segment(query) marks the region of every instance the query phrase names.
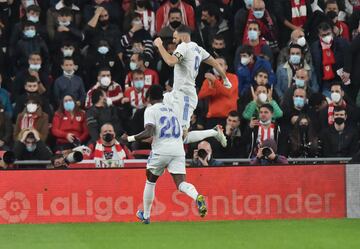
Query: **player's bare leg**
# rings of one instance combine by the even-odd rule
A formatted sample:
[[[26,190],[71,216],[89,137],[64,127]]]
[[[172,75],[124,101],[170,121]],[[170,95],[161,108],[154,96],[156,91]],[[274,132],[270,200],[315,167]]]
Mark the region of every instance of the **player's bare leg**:
[[[207,213],[207,209],[204,196],[198,193],[195,187],[190,183],[186,182],[186,175],[184,174],[171,174],[176,185],[178,190],[184,193],[193,199],[196,203],[198,208],[199,214],[201,217],[205,217]]]
[[[192,131],[188,132],[188,130],[184,130],[183,136],[184,144],[195,143],[193,142],[198,142],[210,137],[214,137],[217,141],[219,141],[221,145],[225,148],[227,147],[227,140],[224,134],[223,129],[220,124],[211,129],[206,130]]]
[[[155,188],[156,182],[159,176],[157,176],[151,173],[150,170],[146,170],[146,174],[147,178],[144,189],[143,196],[143,204],[144,210],[138,210],[136,214],[136,215],[140,220],[141,222],[145,224],[149,224],[150,222],[150,218],[151,208],[155,195]]]

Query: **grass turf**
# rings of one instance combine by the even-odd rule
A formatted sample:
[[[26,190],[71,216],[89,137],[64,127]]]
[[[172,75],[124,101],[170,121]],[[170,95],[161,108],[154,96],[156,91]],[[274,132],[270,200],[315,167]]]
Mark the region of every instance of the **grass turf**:
[[[260,221],[234,221],[212,222],[178,222],[152,223],[148,225],[137,223],[106,223],[60,224],[26,225],[0,225],[0,249],[20,249],[24,248],[31,249],[54,249],[61,248],[82,249],[89,248],[93,249],[122,248],[126,249],[139,248],[150,249],[154,248],[159,249],[165,248],[170,249],[195,249],[200,248],[213,249],[263,249],[304,249],[308,248],[321,249],[347,249],[360,248],[360,220],[348,219],[315,219],[310,220],[282,220]]]

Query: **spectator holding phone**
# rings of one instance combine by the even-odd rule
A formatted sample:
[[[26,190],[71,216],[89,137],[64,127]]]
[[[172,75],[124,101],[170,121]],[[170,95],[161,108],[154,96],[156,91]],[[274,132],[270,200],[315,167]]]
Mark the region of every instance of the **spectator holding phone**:
[[[76,99],[70,95],[65,95],[62,100],[57,111],[55,113],[52,124],[52,133],[56,139],[56,149],[61,151],[71,149],[78,146],[86,141],[89,136],[85,112],[80,109],[76,103]]]
[[[208,142],[204,140],[198,144],[198,148],[195,150],[194,149],[193,159],[191,163],[191,166],[197,167],[208,166],[219,166],[223,165],[223,163],[214,159],[212,156],[212,148],[209,142]]]
[[[283,156],[277,154],[277,144],[275,140],[271,139],[267,139],[260,144],[259,147],[256,157],[253,157],[250,162],[253,165],[263,165],[282,164],[288,164],[287,158]]]

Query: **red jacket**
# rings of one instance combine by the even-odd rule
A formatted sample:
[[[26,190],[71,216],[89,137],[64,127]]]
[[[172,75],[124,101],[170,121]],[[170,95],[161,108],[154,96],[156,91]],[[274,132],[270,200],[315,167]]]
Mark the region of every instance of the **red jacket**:
[[[226,118],[230,111],[237,110],[238,90],[238,79],[236,75],[230,73],[226,73],[227,77],[232,84],[232,88],[228,89],[223,86],[223,79],[216,79],[214,87],[210,87],[207,78],[203,83],[200,91],[198,95],[199,99],[209,98],[209,106],[207,116],[207,118]]]
[[[145,69],[144,74],[145,78],[144,81],[144,87],[146,88],[150,88],[150,86],[155,84],[159,84],[159,78],[158,74],[155,70],[149,69]],[[125,82],[125,89],[132,87],[132,72],[129,72],[126,77]]]
[[[194,11],[191,5],[188,4],[183,1],[180,1],[180,3],[178,7],[182,13],[182,19],[183,17],[182,23],[190,27],[193,31],[195,28],[195,18]],[[168,25],[169,25],[168,20],[168,15],[169,11],[171,8],[169,1],[167,1],[157,10],[156,15],[156,32],[159,33],[162,28]]]
[[[62,144],[69,143],[66,137],[68,133],[72,133],[82,142],[86,141],[89,135],[87,125],[85,112],[81,111],[75,114],[72,119],[69,112],[65,111],[64,113],[55,112],[53,119],[52,126],[52,130],[51,128],[52,133],[56,138],[56,144]]]

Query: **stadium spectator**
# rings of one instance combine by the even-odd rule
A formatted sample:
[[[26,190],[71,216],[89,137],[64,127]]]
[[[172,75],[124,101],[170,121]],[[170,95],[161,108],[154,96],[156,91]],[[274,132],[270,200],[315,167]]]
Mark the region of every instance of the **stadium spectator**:
[[[195,18],[194,11],[191,5],[188,4],[181,0],[167,0],[156,12],[156,32],[160,32],[161,29],[166,26],[169,25],[169,13],[172,8],[179,8],[182,14],[182,23],[187,26],[188,26],[193,30],[195,30]]]
[[[126,34],[122,35],[120,42],[120,49],[119,56],[123,64],[127,64],[130,58],[133,53],[143,53],[147,55],[151,60],[154,56],[154,50],[152,38],[150,34],[144,28],[139,14],[134,14],[131,24],[131,29]]]
[[[13,151],[17,160],[50,160],[52,156],[52,152],[46,145],[44,141],[40,139],[40,135],[36,129],[26,128],[21,131],[19,135],[19,140],[15,142],[14,146]],[[36,164],[32,165],[22,165],[18,167],[22,168],[46,168],[46,164]]]
[[[320,136],[322,143],[322,152],[324,157],[345,157],[352,156],[358,151],[359,145],[358,146],[359,140],[358,131],[350,125],[346,124],[347,116],[347,112],[345,108],[337,106],[338,107],[334,107],[333,113],[334,123],[329,127],[322,132]]]
[[[13,100],[14,99],[26,92],[24,87],[26,83],[29,76],[33,76],[36,77],[39,83],[39,93],[43,94],[41,93],[47,92],[47,95],[48,94],[50,87],[49,79],[49,75],[45,64],[44,68],[42,63],[43,61],[41,56],[40,53],[35,53],[31,53],[28,59],[28,68],[20,71],[16,75],[14,79],[12,91]]]
[[[120,167],[122,159],[133,159],[132,155],[125,145],[121,145],[116,139],[119,134],[116,133],[112,124],[106,123],[101,126],[100,137],[96,142],[88,145],[92,152],[90,157],[95,160],[96,166],[97,168],[101,168]]]
[[[247,36],[244,40],[243,44],[249,45],[253,47],[255,56],[259,56],[271,62],[273,61],[273,54],[271,49],[267,43],[267,41],[262,37],[259,25],[256,21],[253,21],[248,23],[246,32]],[[236,59],[238,64],[239,56],[239,50],[241,49],[241,45],[235,53],[237,57]]]
[[[38,35],[36,30],[36,26],[33,22],[29,21],[25,21],[23,24],[23,34],[21,38],[17,42],[13,49],[10,50],[10,55],[12,59],[13,69],[15,73],[26,68],[27,66],[27,61],[30,56],[35,52],[40,54],[42,58],[44,65],[48,65],[49,61],[49,52],[48,47],[43,39]]]
[[[291,31],[298,29],[305,29],[307,23],[311,19],[312,15],[311,0],[277,0],[273,2],[274,10],[274,14],[276,15],[279,27],[280,33],[280,44],[286,44],[290,37]]]
[[[150,1],[148,0],[136,0],[134,5],[135,7],[133,11],[136,13],[140,14],[143,25],[145,30],[149,32],[152,37],[154,37],[156,33],[155,30],[156,21],[155,18],[155,14],[153,10],[152,12],[152,7]]]
[[[119,105],[123,102],[122,101],[126,102],[126,99],[123,99],[123,92],[121,86],[117,83],[112,80],[111,71],[109,68],[103,68],[98,71],[97,83],[87,92],[85,104],[85,108],[87,109],[91,107],[92,105],[92,95],[95,89],[102,89],[106,94],[107,98],[106,99],[108,105]]]
[[[246,91],[250,88],[250,86],[254,84],[256,72],[262,68],[267,71],[268,77],[269,85],[275,85],[276,81],[276,77],[269,61],[256,56],[255,55],[252,47],[248,45],[244,45],[239,52],[241,58],[240,60],[240,64],[236,65],[235,63],[234,65],[237,69],[236,73],[237,73],[239,84],[239,96],[243,96]]]
[[[0,150],[10,150],[13,132],[12,122],[11,121],[10,117],[6,114],[4,106],[1,102],[0,104]]]
[[[85,143],[89,135],[87,125],[86,117],[85,112],[80,109],[79,105],[76,104],[76,98],[68,94],[63,97],[58,109],[55,113],[54,117],[52,121],[52,133],[56,140],[56,150],[61,151],[71,149]]]
[[[79,0],[78,1],[83,3],[83,7],[79,6],[82,11],[82,19],[83,23],[88,23],[94,15],[94,14],[98,8],[102,8],[106,9],[108,13],[107,15],[110,17],[111,23],[118,25],[122,19],[124,15],[124,10],[120,7],[128,2],[130,4],[131,1],[127,0],[120,1],[112,0],[93,0],[89,1]]]
[[[222,35],[225,40],[229,41],[229,47],[232,47],[232,42],[230,45],[230,29],[228,25],[227,20],[221,18],[221,13],[218,7],[214,4],[207,4],[203,6],[201,13],[201,23],[199,27],[199,32],[197,33],[199,36],[198,40],[200,41],[199,45],[201,45],[205,50],[210,51],[211,47],[211,43],[213,39],[216,35]]]
[[[252,158],[250,164],[255,165],[264,165],[283,164],[288,164],[287,158],[281,155],[277,155],[277,144],[275,140],[271,139],[264,140],[261,144],[255,157]]]
[[[272,122],[273,119],[274,109],[270,104],[263,104],[260,108],[259,113],[260,111],[259,118],[252,118],[249,124],[244,133],[244,138],[248,143],[249,148],[248,149],[250,157],[257,155],[259,144],[262,144],[265,140],[270,139],[274,139],[277,143],[279,140],[280,130],[279,126]]]
[[[310,157],[315,157],[319,156],[319,146],[320,148],[319,139],[317,133],[313,127],[313,122],[311,122],[311,118],[305,114],[301,114],[294,125],[290,132],[288,139],[288,145],[283,147],[288,150],[284,153],[292,158],[305,157],[303,158]]]
[[[169,40],[172,41],[174,31],[178,28],[181,27],[185,26],[183,23],[182,13],[180,9],[176,8],[171,8],[169,11],[168,17],[169,21],[169,24],[163,27],[158,34],[159,36],[160,37],[165,41]]]
[[[81,77],[75,75],[75,65],[74,60],[70,57],[64,57],[62,65],[63,75],[55,80],[53,92],[54,94],[55,107],[62,100],[65,95],[70,95],[74,97],[78,101],[77,105],[84,105],[86,95],[85,90],[84,83]]]
[[[191,164],[189,165],[195,167],[212,166],[220,166],[224,163],[213,158],[212,151],[213,153],[210,143],[204,140],[198,144],[198,146],[196,150],[194,150],[193,154],[193,158]]]
[[[92,92],[91,99],[93,105],[90,109],[86,111],[87,121],[88,128],[90,136],[90,143],[94,143],[98,140],[99,136],[100,128],[106,123],[111,123],[114,127],[115,133],[119,138],[123,134],[122,123],[120,119],[119,121],[118,115],[116,109],[112,106],[107,106],[107,99],[106,95],[104,91],[100,89],[96,89]]]
[[[304,59],[308,65],[312,67],[312,58],[309,44],[306,38],[305,39],[305,34],[303,30],[299,29],[296,29],[292,31],[288,45],[281,49],[280,53],[279,53],[277,61],[277,65],[279,65],[283,64],[287,62],[289,57],[289,49],[290,45],[295,44],[296,44],[302,47],[303,52],[304,56]]]
[[[21,139],[20,133],[25,129],[34,129],[38,131],[40,139],[45,142],[47,138],[49,130],[48,119],[49,121],[48,115],[42,111],[41,105],[41,101],[38,97],[34,97],[30,96],[26,102],[26,106],[23,111],[23,112],[18,115],[16,121],[14,132],[14,140],[18,140]]]
[[[291,44],[289,48],[289,56],[287,62],[281,65],[277,69],[277,82],[275,88],[278,95],[282,98],[286,91],[292,86],[294,82],[294,78],[296,71],[302,68],[306,70],[311,79],[311,85],[314,89],[314,91],[318,91],[318,84],[316,80],[316,76],[311,66],[312,65],[307,64],[306,60],[304,60],[304,56],[302,46],[295,44]]]
[[[224,158],[243,158],[247,157],[246,152],[246,143],[247,143],[241,133],[240,126],[241,117],[239,113],[236,111],[231,111],[228,115],[226,120],[225,131],[225,135],[227,139],[227,147],[222,150],[221,157]]]
[[[99,6],[96,9],[92,18],[87,24],[84,29],[85,35],[86,36],[85,41],[88,45],[89,43],[91,47],[97,48],[98,44],[99,44],[100,40],[106,40],[110,46],[113,51],[119,51],[121,33],[118,26],[112,23],[111,24],[111,19],[109,15],[109,11],[103,7]]]
[[[206,116],[207,120],[206,127],[211,128],[218,124],[224,124],[228,114],[228,110],[237,110],[238,90],[238,81],[236,75],[227,72],[228,68],[227,63],[225,59],[221,57],[215,59],[226,73],[227,77],[232,84],[232,88],[228,89],[223,85],[223,81],[220,76],[216,69],[212,69],[212,73],[206,73],[205,76],[206,79],[203,83],[200,91],[198,95],[199,100],[205,99],[208,100],[208,111]]]
[[[334,28],[333,28],[335,36],[340,37],[348,41],[350,41],[350,34],[348,25],[344,22],[339,20],[338,16],[340,11],[338,5],[337,0],[327,0],[325,4],[325,7],[324,11],[326,15],[331,21],[334,26]]]
[[[134,53],[130,58],[129,68],[131,70],[127,75],[125,81],[125,90],[129,87],[133,86],[132,83],[133,79],[132,78],[133,73],[131,71],[138,70],[140,70],[144,73],[145,77],[145,88],[149,88],[150,86],[155,84],[159,84],[159,76],[157,72],[155,70],[148,68],[149,64],[148,57],[147,59],[145,54]]]
[[[272,106],[272,116],[273,120],[275,120],[282,117],[283,116],[283,112],[276,101],[272,98],[273,87],[269,88],[269,86],[267,85],[256,85],[255,87],[251,87],[252,94],[253,100],[246,106],[244,111],[242,115],[243,115],[243,118],[249,121],[253,119],[253,118],[258,119],[261,112],[261,108],[262,108],[264,104],[268,104]]]
[[[51,109],[48,97],[45,93],[40,93],[39,89],[40,85],[37,78],[33,76],[29,76],[26,81],[24,88],[25,88],[25,93],[17,97],[16,99],[14,111],[14,120],[16,120],[17,116],[23,111],[30,96],[31,97],[35,97],[41,99],[41,107],[43,111],[47,114],[48,114],[49,120],[50,121],[51,121],[52,115],[52,109]]]
[[[12,118],[13,116],[13,108],[10,99],[9,92],[3,88],[2,89],[2,84],[3,78],[1,73],[0,75],[0,103],[3,107],[5,114],[8,115],[9,118]]]
[[[137,69],[133,71],[132,72],[132,80],[133,86],[127,88],[124,95],[126,99],[127,103],[129,100],[132,110],[132,114],[135,114],[136,110],[144,108],[146,103],[146,93],[148,89],[148,88],[145,87],[145,76],[142,70]],[[125,102],[124,100],[123,103]]]
[[[225,36],[219,35],[215,35],[212,40],[211,43],[211,50],[208,52],[215,58],[219,57],[223,57],[227,60],[226,61],[228,64],[229,71],[233,72],[233,56],[234,58],[233,52],[227,45],[228,42],[229,44],[229,41],[226,41],[224,37]]]
[[[314,69],[317,77],[317,81],[325,96],[330,97],[330,91],[331,82],[337,79],[336,70],[343,68],[346,54],[349,47],[347,41],[341,38],[334,37],[332,29],[330,25],[326,23],[319,24],[318,30],[319,40],[318,40],[312,44],[311,49],[312,56]]]

